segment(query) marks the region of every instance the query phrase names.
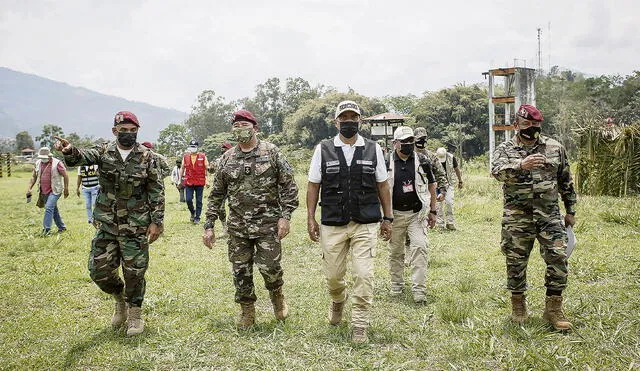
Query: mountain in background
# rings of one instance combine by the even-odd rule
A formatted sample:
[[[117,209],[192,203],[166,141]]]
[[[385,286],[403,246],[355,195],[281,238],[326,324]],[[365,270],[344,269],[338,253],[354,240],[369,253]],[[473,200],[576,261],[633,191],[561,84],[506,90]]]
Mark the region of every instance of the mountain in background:
[[[187,113],[172,109],[163,108],[100,93],[33,75],[22,73],[0,66],[0,136],[14,138],[19,131],[27,131],[34,137],[40,135],[44,125],[49,124],[60,126],[65,134],[76,133],[81,137],[88,136],[110,138],[110,131],[115,113],[122,110],[127,110],[135,113],[141,121],[142,129],[140,133],[139,141],[148,140],[155,141],[160,131],[169,124],[182,122],[187,118]]]

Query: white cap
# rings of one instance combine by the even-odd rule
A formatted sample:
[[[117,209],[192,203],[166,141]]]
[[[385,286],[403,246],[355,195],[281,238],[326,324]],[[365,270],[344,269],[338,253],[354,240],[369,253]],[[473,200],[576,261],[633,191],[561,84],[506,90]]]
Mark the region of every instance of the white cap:
[[[47,147],[41,147],[39,150],[39,152],[37,158],[42,159],[47,159],[51,156],[51,152],[49,148]]]
[[[412,137],[414,137],[414,134],[413,129],[407,126],[400,126],[395,130],[393,138],[395,140],[403,140]]]
[[[447,152],[445,148],[441,147],[436,149],[436,155],[440,160],[444,160]]]
[[[361,116],[361,112],[359,107],[358,104],[353,101],[347,100],[341,102],[337,105],[334,118],[337,119],[340,114],[347,111],[351,111],[356,113]]]

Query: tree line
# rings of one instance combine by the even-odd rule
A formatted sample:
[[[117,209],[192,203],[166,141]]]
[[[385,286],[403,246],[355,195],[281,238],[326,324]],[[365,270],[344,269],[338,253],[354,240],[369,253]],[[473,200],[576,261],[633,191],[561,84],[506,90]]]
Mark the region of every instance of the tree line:
[[[356,101],[362,108],[364,117],[389,112],[401,114],[407,117],[406,124],[413,127],[422,126],[428,128],[430,149],[442,146],[466,159],[486,155],[489,149],[487,84],[459,84],[436,91],[426,91],[420,97],[412,94],[394,96],[368,97],[352,90],[341,92],[331,86],[319,85],[313,86],[301,77],[281,79],[273,77],[256,86],[254,96],[229,101],[212,90],[205,90],[199,94],[188,117],[184,122],[171,124],[160,131],[156,146],[157,151],[170,157],[183,152],[191,138],[198,140],[202,149],[211,157],[218,156],[220,143],[230,140],[230,118],[233,111],[242,107],[254,113],[260,123],[260,136],[281,146],[296,149],[312,148],[322,140],[338,134],[331,119],[338,101],[348,99]],[[626,76],[614,75],[586,77],[581,73],[556,67],[535,79],[537,105],[544,114],[543,133],[559,139],[566,147],[571,157],[575,159],[577,155],[578,137],[575,129],[589,122],[601,122],[607,119],[618,126],[640,122],[640,70]],[[48,124],[36,139],[41,145],[49,145],[53,135],[64,134],[60,126]],[[15,150],[34,146],[27,132],[16,135]],[[81,144],[92,144],[95,140],[71,132],[66,138]],[[371,131],[365,124],[360,130],[366,137]]]

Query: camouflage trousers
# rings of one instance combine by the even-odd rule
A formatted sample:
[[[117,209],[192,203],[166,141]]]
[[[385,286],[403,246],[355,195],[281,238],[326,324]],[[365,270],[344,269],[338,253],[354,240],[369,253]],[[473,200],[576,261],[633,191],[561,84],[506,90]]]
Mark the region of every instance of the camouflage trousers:
[[[566,252],[567,239],[566,232],[561,220],[561,216],[557,214],[539,218],[524,215],[517,218],[503,218],[502,226],[501,249],[506,258],[507,276],[507,289],[511,291],[525,291],[527,287],[527,280],[526,273],[529,257],[536,238],[540,245],[540,252],[546,264],[545,286],[550,289],[560,291],[564,290],[567,284],[568,266]]]
[[[253,267],[254,263],[263,277],[265,284],[265,288],[270,291],[280,288],[283,284],[283,270],[280,263],[281,259],[281,245],[276,235],[269,234],[255,239],[244,238],[233,235],[229,235],[228,242],[228,255],[231,263],[235,289],[235,302],[240,303],[251,303],[257,300],[255,293],[253,278]]]
[[[92,240],[91,249],[88,261],[88,268],[91,278],[101,290],[109,294],[124,292],[125,301],[131,306],[140,307],[143,301],[146,283],[144,277],[149,261],[148,241],[146,235],[147,227],[139,227],[135,234],[119,235],[114,235],[99,229]],[[121,265],[122,267],[124,282],[120,277],[118,271]]]

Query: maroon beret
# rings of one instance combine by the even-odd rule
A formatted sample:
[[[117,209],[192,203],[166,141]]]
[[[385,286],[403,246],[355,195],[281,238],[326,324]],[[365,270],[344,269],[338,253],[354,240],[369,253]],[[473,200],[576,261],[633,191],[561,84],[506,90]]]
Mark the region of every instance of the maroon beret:
[[[250,111],[246,110],[239,110],[235,112],[234,111],[231,122],[232,124],[239,121],[245,121],[252,122],[255,126],[259,126],[257,120],[253,114]]]
[[[540,122],[544,120],[542,113],[538,110],[535,106],[527,104],[522,104],[518,109],[516,114],[521,117],[527,120],[536,121]]]
[[[143,142],[141,144],[146,147],[150,149],[153,149],[153,144],[151,142],[147,141]]]
[[[226,142],[222,143],[220,147],[223,148],[228,149],[232,148],[232,146],[229,142]]]
[[[140,125],[138,119],[134,113],[127,111],[120,111],[115,115],[114,120],[114,126],[120,124],[127,122],[134,124],[138,127],[140,127]]]

